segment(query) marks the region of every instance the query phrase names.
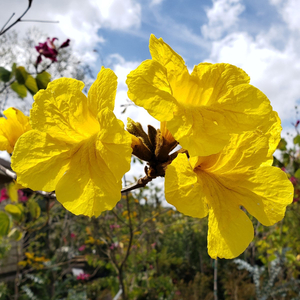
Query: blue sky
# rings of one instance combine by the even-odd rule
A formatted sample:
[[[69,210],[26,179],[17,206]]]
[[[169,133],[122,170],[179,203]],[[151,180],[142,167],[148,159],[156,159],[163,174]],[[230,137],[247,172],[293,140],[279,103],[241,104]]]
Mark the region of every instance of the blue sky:
[[[275,110],[279,112],[285,131],[290,130],[290,123],[295,120],[294,106],[300,99],[300,0],[294,0],[154,0],[71,0],[53,0],[49,1],[33,0],[32,8],[27,15],[26,19],[58,20],[60,24],[37,24],[48,36],[57,36],[61,41],[70,37],[73,49],[81,59],[91,65],[96,76],[102,64],[113,69],[119,77],[119,83],[116,106],[116,114],[125,121],[127,116],[139,121],[155,122],[142,111],[129,108],[126,116],[120,116],[120,104],[125,103],[127,98],[126,75],[144,60],[150,58],[148,47],[150,33],[163,38],[170,46],[184,58],[189,69],[202,61],[232,63],[244,69],[251,76],[251,83],[263,91],[269,98]],[[27,0],[0,0],[1,7],[0,18],[2,24],[14,11],[18,17],[27,5]],[[21,23],[14,28],[21,33],[25,32],[33,23]]]

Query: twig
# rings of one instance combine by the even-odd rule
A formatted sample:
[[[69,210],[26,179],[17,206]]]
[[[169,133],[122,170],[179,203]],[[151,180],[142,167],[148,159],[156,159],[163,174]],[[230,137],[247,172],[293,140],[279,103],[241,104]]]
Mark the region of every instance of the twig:
[[[7,24],[8,24],[15,14],[14,12],[5,24],[4,24],[0,31],[0,33],[3,31]]]
[[[40,20],[20,20],[20,22],[32,22],[47,23],[59,23],[59,21],[54,21]]]
[[[139,179],[133,184],[123,188],[121,191],[122,194],[126,193],[130,191],[141,187],[145,187],[151,180],[152,182],[152,178],[147,175],[144,177]]]
[[[6,23],[2,29],[1,28],[0,35],[2,35],[11,28],[19,22],[20,22],[22,18],[28,11],[31,7],[32,3],[33,0],[28,0],[28,6],[24,13],[13,23],[5,29],[4,29],[6,25],[12,17],[12,15],[10,18]]]

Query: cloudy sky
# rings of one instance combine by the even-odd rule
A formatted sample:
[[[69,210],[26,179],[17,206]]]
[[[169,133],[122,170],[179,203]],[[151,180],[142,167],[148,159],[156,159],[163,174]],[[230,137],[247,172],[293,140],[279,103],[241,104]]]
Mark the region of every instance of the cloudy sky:
[[[126,103],[126,75],[142,61],[150,57],[148,46],[150,33],[162,38],[184,58],[189,69],[202,61],[232,63],[244,69],[251,76],[251,83],[259,88],[268,96],[275,110],[279,111],[285,130],[295,118],[295,105],[300,98],[300,0],[201,0],[85,0],[53,0],[49,1],[33,0],[32,7],[24,19],[57,20],[59,24],[48,24],[36,23],[48,36],[56,36],[62,41],[66,38],[70,38],[74,50],[81,56],[82,60],[89,63],[96,75],[102,66],[113,68],[119,78],[118,99],[117,104]],[[0,22],[4,23],[14,11],[17,17],[27,8],[27,0],[0,0]],[[130,107],[126,116],[122,116],[123,121],[128,116],[146,120],[144,114],[137,113],[135,109]],[[21,33],[34,24],[26,22],[16,25],[14,29]],[[121,108],[117,107],[115,112],[119,115]]]

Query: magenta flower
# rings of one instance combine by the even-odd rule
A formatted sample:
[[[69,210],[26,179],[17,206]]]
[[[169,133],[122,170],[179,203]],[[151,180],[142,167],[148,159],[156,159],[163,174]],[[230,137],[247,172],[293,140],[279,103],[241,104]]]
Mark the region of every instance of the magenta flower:
[[[83,245],[79,247],[78,250],[79,251],[81,252],[85,250],[86,246],[87,245]]]
[[[53,39],[47,38],[46,42],[42,43],[39,43],[39,45],[34,47],[36,48],[36,49],[39,53],[39,55],[36,61],[36,65],[38,65],[42,60],[42,55],[47,58],[51,60],[52,62],[56,62],[57,60],[58,51],[56,47],[54,44],[54,41],[58,39],[56,38],[51,38]],[[70,42],[70,39],[67,39],[66,41],[62,43],[60,47],[58,49],[68,47]]]
[[[76,238],[76,235],[73,233],[71,233],[70,236],[73,240],[74,239]],[[79,251],[80,251],[80,250],[79,249]]]
[[[28,198],[24,193],[22,190],[18,190],[18,197],[20,202],[27,202]]]
[[[4,189],[1,189],[0,196],[0,203],[8,199],[9,199],[9,197],[7,193],[7,189],[6,188],[2,188]]]
[[[293,175],[290,179],[290,180],[294,186],[295,185],[297,184],[297,180]]]
[[[89,279],[90,275],[86,273],[82,273],[80,274],[75,278],[78,280],[84,281]]]

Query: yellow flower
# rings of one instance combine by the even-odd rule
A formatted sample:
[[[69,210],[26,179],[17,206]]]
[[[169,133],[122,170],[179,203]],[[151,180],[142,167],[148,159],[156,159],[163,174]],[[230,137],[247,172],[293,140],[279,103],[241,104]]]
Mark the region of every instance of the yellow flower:
[[[160,121],[167,121],[167,127],[182,147],[188,150],[191,156],[200,155],[204,156],[217,153],[228,143],[231,133],[239,133],[254,130],[272,110],[268,99],[261,91],[249,84],[250,79],[244,71],[230,64],[215,64],[203,63],[195,66],[193,72],[190,74],[182,58],[167,45],[163,40],[151,35],[149,47],[152,59],[144,61],[138,68],[130,73],[127,78],[128,96],[134,103],[145,108],[153,117]]]
[[[193,217],[202,218],[209,214],[208,247],[209,255],[213,258],[219,257],[228,259],[236,257],[242,253],[253,239],[254,232],[252,224],[244,211],[244,209],[265,226],[273,225],[284,217],[286,206],[293,201],[293,186],[283,171],[276,167],[272,167],[272,155],[279,141],[280,121],[276,113],[273,113],[265,124],[255,131],[241,134],[232,135],[229,144],[223,148],[220,153],[204,157],[200,156],[188,159],[186,155],[180,154],[167,169],[165,185],[166,200],[177,208],[180,212]]]
[[[55,190],[57,198],[65,208],[77,215],[82,214],[89,216],[99,216],[102,211],[112,209],[121,198],[122,176],[130,169],[131,151],[131,138],[129,133],[125,131],[123,123],[115,117],[113,111],[117,85],[117,78],[113,71],[109,69],[102,68],[90,89],[87,97],[81,92],[85,84],[74,79],[62,78],[49,83],[47,89],[39,91],[34,97],[35,101],[30,113],[30,120],[33,130],[26,133],[18,140],[12,159],[12,168],[17,174],[19,183],[34,190],[43,190],[49,192]]]
[[[26,116],[19,110],[15,108],[11,107],[4,111],[3,114],[8,118],[0,118],[0,150],[4,151],[5,150],[10,153],[12,153],[16,142],[21,135],[31,129],[29,122],[29,118]]]

